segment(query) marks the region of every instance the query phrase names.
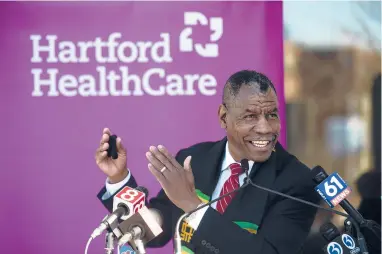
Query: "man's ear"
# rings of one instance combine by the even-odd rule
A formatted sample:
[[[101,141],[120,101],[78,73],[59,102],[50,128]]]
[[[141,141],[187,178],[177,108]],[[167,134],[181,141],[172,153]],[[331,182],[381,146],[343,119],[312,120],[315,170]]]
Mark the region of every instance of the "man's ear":
[[[226,105],[220,104],[218,111],[219,123],[220,121],[221,128],[226,129],[227,127],[227,108],[224,106]]]

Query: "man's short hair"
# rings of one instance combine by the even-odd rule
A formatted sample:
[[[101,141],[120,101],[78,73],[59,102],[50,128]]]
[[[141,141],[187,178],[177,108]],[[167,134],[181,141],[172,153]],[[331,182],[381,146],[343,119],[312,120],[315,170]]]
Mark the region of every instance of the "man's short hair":
[[[252,86],[257,84],[260,88],[260,92],[265,93],[271,87],[277,95],[276,89],[273,84],[267,76],[261,73],[257,72],[253,70],[243,70],[238,72],[237,72],[230,76],[225,85],[223,95],[223,103],[226,103],[226,100],[231,97],[236,97],[240,90],[243,85]]]

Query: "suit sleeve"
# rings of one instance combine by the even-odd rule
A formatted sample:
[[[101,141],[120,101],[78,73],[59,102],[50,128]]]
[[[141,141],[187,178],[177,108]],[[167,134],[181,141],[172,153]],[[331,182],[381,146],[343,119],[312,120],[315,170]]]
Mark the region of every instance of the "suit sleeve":
[[[137,185],[136,181],[132,175],[130,175],[130,177],[129,181],[115,192],[114,195],[112,195],[106,199],[102,199],[102,198],[106,192],[106,188],[105,186],[101,189],[97,195],[97,197],[109,212],[111,213],[113,209],[113,199],[115,195],[116,194],[123,188],[126,186],[128,186],[132,188],[136,188],[137,186]]]
[[[165,245],[173,238],[174,228],[172,220],[174,209],[175,211],[179,210],[169,199],[162,188],[157,195],[157,196],[149,200],[149,202],[145,204],[149,208],[154,208],[158,210],[161,214],[163,219],[163,223],[162,228],[163,232],[157,237],[148,243],[146,247],[153,247],[151,248],[161,247]],[[112,212],[113,206],[113,201],[114,195],[105,200],[102,199],[102,197],[106,191],[106,189],[104,186],[101,191],[98,193],[97,197],[103,204],[109,212]],[[115,194],[119,192],[123,187],[128,186],[134,188],[138,186],[136,181],[132,175],[128,182],[115,193]],[[179,160],[180,156],[180,151],[176,156],[177,161],[182,164]]]
[[[294,254],[300,251],[312,225],[316,211],[316,208],[305,205],[289,199],[281,198],[268,212],[263,221],[258,234],[254,235],[242,229],[232,222],[225,219],[225,217],[213,209],[209,208],[194,235],[192,241],[193,244],[201,248],[208,243],[218,249],[220,254],[237,253],[241,250],[251,251],[254,254]],[[318,200],[310,185],[305,188],[299,188],[298,193],[288,193],[296,197],[315,202]]]
[[[171,221],[172,207],[173,205],[166,195],[161,189],[157,196],[151,199],[146,205],[148,207],[157,209],[161,214],[163,219],[163,223],[162,227],[163,231],[159,236],[148,243],[146,247],[161,247],[167,244],[170,240],[172,236],[172,219]],[[102,199],[102,197],[106,191],[106,187],[103,187],[97,196],[98,198],[103,204],[110,213],[113,209],[113,201],[114,195],[105,200]],[[136,181],[132,175],[127,183],[121,189],[126,186],[134,188],[138,187]],[[120,192],[118,190],[116,193]]]

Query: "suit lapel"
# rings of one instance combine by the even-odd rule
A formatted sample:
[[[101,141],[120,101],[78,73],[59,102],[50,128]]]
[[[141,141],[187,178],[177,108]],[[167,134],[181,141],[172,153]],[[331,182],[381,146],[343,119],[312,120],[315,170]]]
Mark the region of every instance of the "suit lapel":
[[[261,223],[265,212],[269,194],[265,191],[256,188],[252,186],[247,186],[246,188],[238,192],[225,212],[225,217],[252,233],[256,233],[257,227],[261,227]],[[212,194],[215,189],[221,173],[221,165],[225,150],[225,146],[227,141],[226,137],[213,145],[211,149],[193,158],[192,165],[194,172],[195,186],[199,197],[204,201],[210,201]],[[280,160],[275,157],[280,157],[283,153],[283,148],[277,143],[276,148],[277,152],[273,152],[270,158],[265,163],[255,163],[252,168],[250,178],[256,184],[266,187],[271,188],[276,178],[276,174],[280,167]]]
[[[213,192],[217,184],[220,174],[221,170],[220,169],[222,160],[224,155],[224,151],[227,139],[225,138],[213,144],[211,148],[205,151],[201,151],[194,154],[191,161],[191,164],[193,171],[195,183],[195,186],[197,194],[202,201],[206,202],[210,201]],[[181,227],[182,247],[182,253],[195,253],[190,250],[196,250],[192,243],[190,243],[194,230],[184,221]]]
[[[245,229],[252,233],[257,233],[257,227],[261,227],[261,222],[265,211],[269,193],[252,186],[247,186],[245,189],[237,193],[231,203],[227,208],[225,212],[225,216],[237,224],[244,229]],[[250,177],[253,183],[261,185],[261,186],[271,188],[276,178],[276,155],[274,151],[270,157],[265,163],[255,163],[252,168]]]
[[[220,141],[214,144],[210,150],[205,153],[201,154],[192,162],[192,166],[193,170],[196,169],[194,172],[195,186],[198,196],[204,201],[209,201],[216,186],[221,172],[221,164],[224,154],[225,146],[227,141],[226,137]]]

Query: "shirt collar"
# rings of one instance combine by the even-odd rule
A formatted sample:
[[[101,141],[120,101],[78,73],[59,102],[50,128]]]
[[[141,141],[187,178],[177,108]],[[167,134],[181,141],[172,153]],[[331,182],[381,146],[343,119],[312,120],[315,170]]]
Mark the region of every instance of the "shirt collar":
[[[236,162],[232,156],[229,150],[228,145],[228,140],[226,143],[225,150],[225,154],[222,165],[222,171],[228,168],[229,165],[233,163],[239,163],[241,162]],[[250,174],[251,171],[254,164],[254,161],[250,161],[250,159],[248,162],[249,166],[249,170],[248,174]]]

